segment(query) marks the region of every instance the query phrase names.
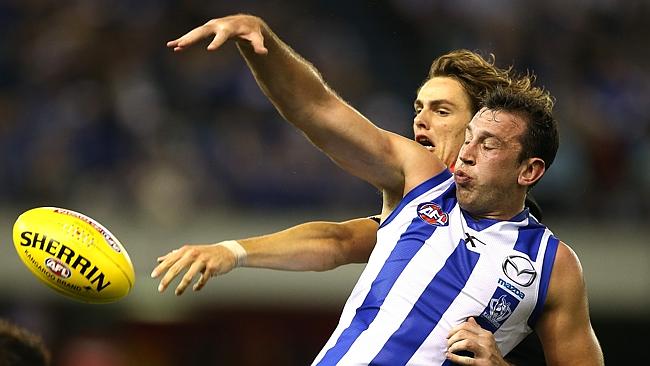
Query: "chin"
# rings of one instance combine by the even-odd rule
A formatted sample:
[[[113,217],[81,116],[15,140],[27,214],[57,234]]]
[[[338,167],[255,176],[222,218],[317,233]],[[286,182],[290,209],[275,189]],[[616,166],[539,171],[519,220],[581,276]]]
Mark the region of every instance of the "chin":
[[[471,193],[466,190],[459,187],[458,186],[456,196],[460,207],[467,211],[470,210],[473,206],[474,200],[471,194]]]
[[[476,214],[480,214],[485,211],[484,202],[479,195],[475,192],[464,189],[459,187],[457,191],[457,199],[460,207],[464,210],[474,215]]]

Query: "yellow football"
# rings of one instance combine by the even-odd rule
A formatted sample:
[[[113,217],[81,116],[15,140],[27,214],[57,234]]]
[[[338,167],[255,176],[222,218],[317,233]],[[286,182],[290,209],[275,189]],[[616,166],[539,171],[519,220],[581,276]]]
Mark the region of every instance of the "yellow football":
[[[127,295],[134,286],[135,275],[133,266],[126,250],[113,234],[95,220],[83,214],[62,208],[50,207],[40,207],[26,211],[18,217],[13,228],[13,242],[20,258],[30,271],[40,280],[61,294],[80,301],[91,303],[106,303],[115,301]]]

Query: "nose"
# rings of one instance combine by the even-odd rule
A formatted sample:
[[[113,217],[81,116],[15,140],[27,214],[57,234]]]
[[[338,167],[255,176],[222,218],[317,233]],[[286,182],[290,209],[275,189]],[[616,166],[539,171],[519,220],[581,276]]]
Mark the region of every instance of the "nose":
[[[424,108],[418,112],[416,114],[414,118],[413,123],[414,130],[423,129],[428,129],[429,127],[428,123],[426,122],[424,117],[423,116],[424,112]]]
[[[461,148],[459,153],[458,158],[463,164],[471,166],[475,165],[475,144],[474,146],[472,142],[468,143],[464,143]]]

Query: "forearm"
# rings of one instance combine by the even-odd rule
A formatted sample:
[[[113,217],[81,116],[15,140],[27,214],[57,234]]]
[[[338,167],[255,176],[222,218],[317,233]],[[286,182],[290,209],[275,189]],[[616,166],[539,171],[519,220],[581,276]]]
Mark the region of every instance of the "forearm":
[[[359,219],[343,223],[321,222],[312,222],[300,225],[275,233],[258,237],[238,240],[247,252],[246,267],[252,267],[299,271],[323,271],[332,269],[344,264],[359,262],[366,262],[375,242],[377,225],[367,219]]]
[[[326,83],[317,69],[278,38],[266,24],[259,20],[264,43],[268,52],[264,54],[256,53],[251,44],[241,39],[237,39],[237,46],[261,89],[285,119],[305,133],[311,142],[323,151],[338,164],[349,172],[380,188],[394,190],[403,187],[403,172],[393,145],[394,140],[389,137],[387,133],[373,124],[357,111],[341,99]]]
[[[237,40],[237,46],[261,89],[283,116],[290,121],[300,121],[310,118],[314,106],[338,102],[338,97],[326,84],[318,70],[281,40],[273,32],[260,18],[262,34],[268,53],[263,55],[257,54],[250,43],[242,39]]]

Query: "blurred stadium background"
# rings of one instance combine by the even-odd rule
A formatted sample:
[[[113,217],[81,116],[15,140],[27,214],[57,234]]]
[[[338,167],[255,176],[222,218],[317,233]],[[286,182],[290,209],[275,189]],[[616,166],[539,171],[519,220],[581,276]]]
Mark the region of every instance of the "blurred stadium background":
[[[320,69],[326,79],[341,95],[380,126],[410,136],[412,100],[433,58],[452,49],[466,48],[497,56],[497,65],[536,71],[540,80],[557,98],[556,114],[561,124],[562,143],[556,163],[534,192],[545,211],[546,221],[558,236],[573,246],[581,257],[588,285],[593,322],[609,365],[624,365],[650,342],[650,51],[650,1],[591,0],[527,2],[509,0],[460,2],[416,0],[356,1],[247,1],[79,0],[75,1],[3,0],[0,4],[0,226],[3,244],[0,248],[0,315],[43,335],[60,366],[191,365],[304,365],[310,362],[334,328],[340,309],[363,266],[352,265],[326,273],[297,273],[244,269],[214,280],[201,292],[177,296],[156,293],[157,282],[148,277],[157,256],[186,243],[203,243],[272,232],[310,219],[339,220],[371,214],[379,209],[380,197],[370,186],[341,172],[281,119],[261,93],[232,45],[212,55],[199,47],[175,56],[164,44],[213,17],[246,11],[263,17],[279,35]],[[129,249],[138,275],[135,290],[125,299],[112,305],[90,306],[64,299],[39,283],[19,262],[11,241],[11,226],[20,211],[43,205],[62,206],[91,215],[112,230]]]

